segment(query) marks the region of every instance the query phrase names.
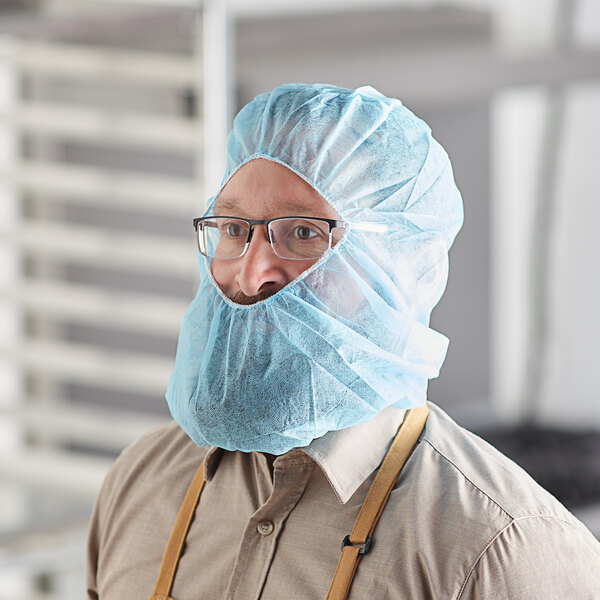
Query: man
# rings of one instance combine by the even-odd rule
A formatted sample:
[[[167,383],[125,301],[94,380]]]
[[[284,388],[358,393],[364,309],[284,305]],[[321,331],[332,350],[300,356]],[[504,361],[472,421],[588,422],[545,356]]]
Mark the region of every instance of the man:
[[[326,85],[285,85],[255,99],[238,114],[228,141],[228,161],[223,185],[202,218],[195,220],[200,256],[201,287],[184,320],[167,398],[175,422],[147,435],[123,453],[105,480],[92,519],[89,541],[88,598],[106,600],[339,598],[400,599],[600,599],[600,545],[582,524],[508,459],[451,421],[437,406],[425,406],[427,380],[438,375],[448,340],[428,327],[429,317],[446,284],[448,250],[462,222],[462,206],[447,156],[424,124],[398,102],[368,88],[348,90]]]

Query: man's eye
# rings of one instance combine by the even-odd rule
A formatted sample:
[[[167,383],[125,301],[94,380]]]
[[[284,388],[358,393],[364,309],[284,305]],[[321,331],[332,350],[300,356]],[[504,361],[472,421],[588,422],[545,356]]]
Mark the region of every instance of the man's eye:
[[[238,237],[244,234],[241,226],[239,224],[233,223],[229,223],[225,225],[225,233],[230,237]]]
[[[318,232],[311,228],[307,226],[297,226],[294,230],[294,236],[298,239],[303,240],[307,240],[313,238],[318,235]]]

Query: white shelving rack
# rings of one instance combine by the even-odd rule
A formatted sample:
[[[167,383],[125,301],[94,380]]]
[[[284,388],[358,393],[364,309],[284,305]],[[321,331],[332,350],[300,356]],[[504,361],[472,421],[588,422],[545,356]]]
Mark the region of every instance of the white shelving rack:
[[[230,104],[227,15],[225,1],[55,1],[40,2],[36,9],[3,19],[0,29],[0,377],[0,580],[8,582],[7,598],[81,598],[87,517],[104,475],[119,449],[167,418],[164,399],[180,323],[196,285],[196,254],[191,219],[202,212],[207,190],[214,190],[221,175]]]

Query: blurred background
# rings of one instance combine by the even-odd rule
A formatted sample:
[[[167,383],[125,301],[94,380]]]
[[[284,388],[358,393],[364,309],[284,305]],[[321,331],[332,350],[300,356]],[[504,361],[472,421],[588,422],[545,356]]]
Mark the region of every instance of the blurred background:
[[[255,95],[285,82],[327,82],[348,87],[371,85],[401,101],[430,124],[436,138],[448,149],[465,203],[465,224],[452,251],[449,287],[431,322],[452,340],[440,378],[430,384],[430,397],[461,423],[488,438],[522,465],[600,536],[600,415],[596,376],[600,366],[600,300],[597,172],[600,166],[600,6],[596,0],[286,0],[128,0],[2,0],[0,8],[0,600],[72,600],[83,597],[86,523],[104,474],[120,450],[139,435],[169,418],[163,396],[173,362],[179,324],[196,287],[196,250],[191,222],[214,192],[222,176],[225,135],[235,111]]]

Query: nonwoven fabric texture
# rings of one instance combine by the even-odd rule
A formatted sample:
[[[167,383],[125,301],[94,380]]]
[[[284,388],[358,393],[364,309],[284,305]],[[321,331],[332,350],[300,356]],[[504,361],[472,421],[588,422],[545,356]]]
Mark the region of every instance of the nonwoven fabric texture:
[[[175,420],[197,445],[215,445],[229,450],[260,451],[280,455],[293,448],[305,446],[321,435],[369,420],[388,405],[406,409],[425,404],[428,380],[437,376],[446,354],[448,339],[429,327],[430,314],[445,289],[448,272],[448,251],[463,221],[462,203],[447,154],[431,134],[430,128],[396,99],[388,98],[369,86],[351,90],[329,85],[288,84],[256,97],[238,113],[228,138],[226,171],[221,189],[243,164],[257,158],[272,160],[290,169],[317,190],[347,224],[344,237],[308,270],[268,299],[249,305],[237,305],[223,294],[210,273],[210,260],[199,256],[200,286],[182,324],[175,365],[167,392],[168,405]],[[219,190],[209,203],[206,215],[212,212]]]

